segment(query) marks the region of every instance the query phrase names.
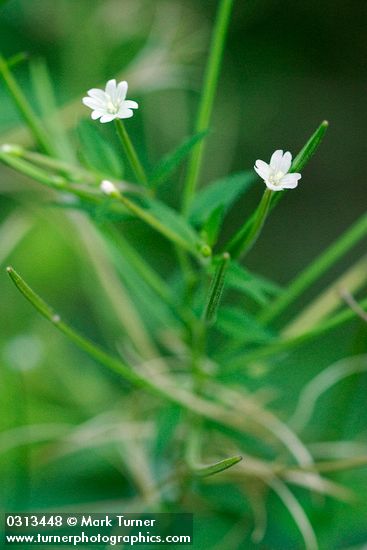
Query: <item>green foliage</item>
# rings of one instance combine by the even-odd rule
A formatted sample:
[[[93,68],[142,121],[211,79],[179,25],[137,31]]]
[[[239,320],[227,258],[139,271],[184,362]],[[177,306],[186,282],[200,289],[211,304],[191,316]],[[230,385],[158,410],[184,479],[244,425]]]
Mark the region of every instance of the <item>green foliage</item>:
[[[104,139],[95,124],[90,121],[81,121],[78,127],[78,134],[80,145],[79,153],[82,164],[87,168],[101,175],[100,177],[122,179],[124,174],[124,167],[121,155],[118,155],[109,142]]]
[[[223,214],[227,211],[238,198],[249,189],[256,180],[253,171],[246,171],[223,178],[208,185],[197,193],[190,208],[190,218],[195,225],[205,224],[216,210],[218,215],[218,209],[223,209]]]
[[[200,132],[186,139],[172,152],[166,155],[158,164],[153,171],[149,179],[151,187],[156,188],[165,183],[184,161],[190,153],[195,145],[201,141],[206,137],[208,132]]]
[[[358,262],[314,300],[311,319],[305,297],[319,291],[322,277],[367,236],[366,213],[297,276],[282,287],[238,261],[253,247],[262,247],[262,230],[269,214],[286,194],[266,191],[257,208],[242,217],[243,224],[236,232],[228,213],[242,207],[243,199],[257,178],[251,167],[198,188],[210,123],[233,0],[219,0],[196,123],[169,129],[172,149],[147,177],[143,160],[150,157],[142,145],[153,137],[145,128],[150,119],[147,97],[144,118],[115,122],[121,149],[111,126],[82,120],[81,88],[112,71],[101,59],[114,60],[116,50],[134,51],[154,18],[147,8],[142,24],[140,0],[136,0],[139,29],[133,29],[134,9],[126,22],[133,37],[121,43],[124,28],[117,16],[70,2],[70,18],[88,9],[88,26],[76,25],[91,54],[90,75],[75,83],[68,74],[60,86],[58,63],[82,70],[77,47],[71,43],[55,65],[31,59],[29,83],[22,53],[0,61],[0,74],[28,133],[16,130],[8,140],[22,145],[0,145],[0,162],[7,167],[0,176],[6,184],[5,221],[0,224],[0,259],[18,266],[25,279],[11,266],[7,271],[16,288],[49,323],[41,322],[3,281],[2,302],[4,324],[0,344],[3,367],[0,397],[6,412],[1,416],[0,463],[4,481],[4,509],[84,509],[88,502],[99,508],[107,502],[145,511],[195,512],[198,526],[195,548],[273,548],[335,549],[365,540],[367,446],[365,442],[366,299],[356,294],[365,288],[364,263]],[[123,73],[144,93],[158,86],[148,80],[153,73],[160,86],[181,87],[180,94],[186,98],[186,70],[195,49],[191,33],[185,49],[175,50],[182,41],[180,22],[186,11],[171,9],[174,40],[161,28]],[[328,125],[323,121],[293,160],[291,171],[302,171],[319,147]],[[175,209],[157,198],[156,191],[169,181],[170,205],[183,192],[182,208]],[[106,21],[117,30],[114,46],[95,41],[105,30]],[[197,133],[175,146],[176,137],[191,126]],[[73,93],[77,99],[61,109],[56,98]],[[181,166],[187,174],[182,191],[175,175]],[[269,237],[280,258],[283,250],[274,233]],[[356,493],[361,500],[359,513],[349,505]],[[283,137],[268,123],[273,142]],[[229,140],[223,160],[231,158],[233,143]],[[111,180],[112,190],[101,186],[101,179]],[[51,14],[58,15],[58,3],[50,3]],[[218,242],[225,243],[219,253],[211,253]],[[290,229],[287,246],[295,246]],[[247,265],[257,266],[259,255]],[[292,217],[282,222],[292,227]]]
[[[231,306],[233,307],[222,307],[218,314],[217,329],[228,336],[232,340],[243,343],[254,343],[261,344],[270,342],[274,336],[267,330],[253,317],[247,313],[241,308]]]

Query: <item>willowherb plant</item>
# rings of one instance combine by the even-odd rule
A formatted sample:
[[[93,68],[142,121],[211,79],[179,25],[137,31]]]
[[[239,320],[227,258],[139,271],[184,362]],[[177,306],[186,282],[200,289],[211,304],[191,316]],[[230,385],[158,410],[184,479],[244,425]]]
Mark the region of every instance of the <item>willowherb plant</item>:
[[[119,177],[119,154],[94,133],[93,146],[106,152],[103,168],[88,160],[83,148],[77,160],[69,135],[58,128],[58,136],[38,118],[10,70],[19,61],[0,58],[0,73],[37,146],[33,150],[4,143],[0,149],[1,162],[52,190],[59,207],[83,211],[84,217],[72,218],[108,298],[110,307],[116,311],[127,338],[112,354],[79,333],[41,298],[12,267],[7,268],[11,279],[32,305],[72,342],[98,363],[129,382],[133,399],[138,388],[152,396],[151,417],[158,425],[159,412],[171,403],[167,416],[172,415],[166,466],[149,487],[136,484],[144,506],[158,509],[164,502],[194,512],[198,494],[200,510],[211,510],[209,486],[234,484],[254,511],[253,543],[261,542],[266,530],[266,494],[273,490],[294,518],[308,550],[319,548],[312,523],[291,489],[292,485],[340,499],[350,499],[350,491],[324,475],[367,463],[367,454],[340,456],[334,460],[319,461],[302,439],[300,433],[310,419],[319,395],[347,375],[367,370],[366,357],[362,356],[330,366],[305,387],[293,417],[286,423],[268,407],[266,395],[248,390],[245,376],[266,369],[286,354],[348,322],[356,315],[365,319],[366,300],[359,305],[352,296],[365,282],[365,262],[357,264],[283,328],[273,323],[312,285],[367,234],[366,213],[284,289],[263,277],[248,271],[241,262],[257,242],[268,216],[288,190],[296,188],[302,171],[321,143],[328,125],[324,120],[292,161],[292,153],[275,150],[269,164],[257,159],[253,169],[236,174],[198,189],[200,173],[233,0],[221,0],[211,45],[194,135],[188,138],[152,170],[148,170],[129,135],[129,117],[139,116],[138,103],[127,98],[128,83],[109,80],[104,89],[92,88],[82,102],[92,111],[93,124],[114,123],[131,176],[126,178]],[[258,206],[226,242],[222,234],[223,225],[231,206],[253,186],[262,187],[255,170],[266,186]],[[129,237],[129,223],[138,219],[146,229],[148,247]],[[161,189],[170,180],[173,194],[182,198],[179,210],[163,202]],[[172,257],[172,267],[158,266],[157,257],[164,246]],[[175,181],[177,168],[188,160],[183,190]],[[49,81],[47,72],[39,67],[35,74],[40,88]],[[228,288],[241,306],[226,305],[224,294]],[[239,539],[239,548],[248,541],[246,532]],[[151,245],[158,236],[159,247]]]

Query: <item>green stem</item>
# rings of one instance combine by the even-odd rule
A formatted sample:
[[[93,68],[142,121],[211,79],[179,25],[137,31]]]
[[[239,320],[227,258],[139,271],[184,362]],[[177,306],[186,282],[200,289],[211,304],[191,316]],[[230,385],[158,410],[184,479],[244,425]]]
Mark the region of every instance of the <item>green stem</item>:
[[[12,153],[5,153],[0,150],[0,161],[19,172],[49,187],[56,189],[68,190],[68,183],[66,179],[60,176],[50,174],[26,161],[16,156]]]
[[[219,264],[215,274],[209,291],[209,295],[206,307],[203,315],[204,321],[208,324],[213,323],[215,319],[217,310],[223,293],[226,272],[230,261],[230,253],[223,253],[221,262]]]
[[[151,267],[140,255],[133,246],[131,246],[127,240],[113,225],[109,224],[101,229],[103,230],[112,246],[119,251],[120,255],[128,262],[155,293],[165,302],[171,305],[174,303],[174,298],[170,288],[167,284]]]
[[[259,317],[259,320],[264,323],[268,323],[280,314],[295,300],[316,281],[367,234],[367,214],[365,214],[356,222],[307,268],[291,282],[286,291],[268,307],[263,312]]]
[[[29,104],[20,87],[19,87],[10,70],[7,63],[0,54],[0,73],[20,113],[27,124],[40,147],[45,153],[51,156],[54,156],[55,152],[54,152],[49,139],[41,123]]]
[[[322,141],[328,127],[328,121],[323,121],[309,139],[301,150],[297,155],[294,160],[291,167],[290,172],[297,172],[301,171],[311,158],[318,148]],[[245,241],[248,234],[253,230],[253,226],[257,223],[258,211],[256,210],[248,219],[243,226],[230,242],[234,248],[241,248],[241,243]],[[286,193],[284,191],[273,193],[272,195],[269,207],[269,211],[271,212]],[[234,257],[234,252],[227,243],[225,246],[225,250],[229,250]]]
[[[253,220],[251,218],[251,226],[249,226],[249,219],[226,246],[227,249],[233,258],[243,257],[252,248],[259,236],[268,215],[273,193],[270,189],[266,189],[258,207],[256,210]]]
[[[160,233],[173,243],[190,252],[196,256],[200,257],[199,252],[193,249],[189,242],[183,239],[183,238],[161,222],[146,210],[142,208],[130,200],[124,195],[118,192],[112,196],[115,198],[125,206],[129,211],[149,225],[158,232]]]
[[[124,379],[135,386],[150,390],[170,401],[181,404],[181,401],[167,391],[161,388],[126,365],[121,361],[112,357],[92,342],[78,333],[61,319],[59,315],[38,295],[34,292],[16,271],[12,267],[8,267],[7,272],[18,289],[24,296],[39,312],[43,316],[48,320],[80,348],[96,361],[102,364],[110,370],[122,375]]]
[[[10,277],[17,288],[39,313],[52,323],[55,327],[69,338],[74,344],[107,369],[118,374],[133,386],[144,389],[151,393],[198,416],[242,432],[243,426],[235,410],[231,413],[228,409],[223,409],[215,403],[199,397],[175,384],[172,378],[162,377],[158,375],[152,376],[152,371],[148,373],[138,369],[132,369],[122,361],[113,357],[89,340],[78,333],[66,323],[62,321],[59,315],[39,296],[35,293],[12,267],[8,267],[7,270]]]
[[[356,317],[356,312],[349,308],[342,311],[338,314],[318,325],[311,330],[293,338],[285,339],[281,339],[262,348],[256,349],[240,356],[238,362],[232,364],[228,370],[238,370],[246,364],[275,355],[282,352],[287,352],[310,340],[318,337],[346,323],[355,317]],[[363,310],[367,310],[367,298],[359,304],[359,308]]]
[[[210,53],[207,65],[204,79],[203,92],[200,103],[196,128],[196,133],[202,132],[208,129],[213,107],[226,38],[234,0],[220,0],[220,4],[211,44]],[[187,214],[196,189],[197,183],[201,167],[204,150],[204,142],[202,141],[193,150],[188,168],[187,176],[184,188],[183,212]]]
[[[117,132],[124,149],[127,157],[138,181],[145,186],[148,186],[148,179],[132,142],[131,141],[124,124],[119,118],[115,120]]]
[[[66,179],[61,176],[50,174],[28,162],[12,154],[4,153],[0,150],[0,161],[19,172],[50,188],[60,191],[66,191],[93,204],[101,204],[105,199],[103,196],[99,195],[94,191],[85,189],[71,185]],[[121,207],[119,207],[118,213],[121,213]]]

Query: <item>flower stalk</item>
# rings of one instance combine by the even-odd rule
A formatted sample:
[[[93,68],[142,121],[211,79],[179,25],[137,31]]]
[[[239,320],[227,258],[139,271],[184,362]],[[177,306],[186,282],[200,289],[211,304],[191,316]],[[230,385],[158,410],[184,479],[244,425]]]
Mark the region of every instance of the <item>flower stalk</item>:
[[[257,240],[261,232],[269,212],[273,191],[267,188],[264,193],[257,209],[256,209],[253,221],[250,218],[251,225],[247,221],[243,226],[226,246],[227,250],[233,258],[238,258],[242,257],[247,253],[248,253]]]
[[[148,186],[148,179],[132,142],[129,136],[124,124],[120,119],[116,119],[115,122],[117,133],[119,137],[126,155],[128,159],[132,169],[139,183],[143,184],[144,186]]]
[[[152,214],[129,199],[122,193],[117,188],[113,183],[107,180],[104,180],[101,185],[101,189],[103,193],[112,199],[115,199],[123,205],[126,209],[146,223],[173,243],[190,252],[198,256],[200,255],[200,250],[194,250],[189,242],[184,239],[177,233],[173,231],[154,216]]]

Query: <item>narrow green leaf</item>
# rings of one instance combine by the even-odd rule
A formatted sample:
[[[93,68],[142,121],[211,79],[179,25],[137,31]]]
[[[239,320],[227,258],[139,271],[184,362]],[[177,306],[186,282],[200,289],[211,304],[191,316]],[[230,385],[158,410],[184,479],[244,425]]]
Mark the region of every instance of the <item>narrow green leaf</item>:
[[[195,145],[205,138],[208,133],[207,131],[203,132],[200,132],[184,140],[175,150],[164,157],[154,169],[149,179],[151,187],[156,188],[166,182],[169,178],[190,153]]]
[[[256,180],[256,175],[251,171],[246,171],[228,176],[208,185],[197,193],[190,208],[189,215],[189,219],[196,225],[200,225],[204,223],[213,211],[219,207],[223,207],[225,213],[238,198],[249,189]]]
[[[36,97],[43,124],[47,130],[51,140],[53,149],[59,158],[71,162],[75,162],[75,156],[73,147],[58,115],[58,111],[52,81],[46,63],[40,59],[33,59],[30,64],[30,69],[32,84]]]
[[[36,310],[48,320],[71,341],[93,359],[109,370],[118,374],[133,386],[144,389],[153,394],[163,399],[210,421],[214,419],[222,425],[231,427],[241,432],[243,428],[232,418],[228,418],[228,410],[216,405],[211,401],[201,398],[178,385],[172,376],[160,376],[158,372],[153,378],[145,369],[133,369],[119,359],[110,355],[90,340],[81,335],[65,322],[59,316],[41,297],[37,295],[12,267],[8,267],[7,272],[17,288]]]
[[[13,76],[4,58],[0,54],[0,73],[15,104],[20,114],[28,126],[39,146],[44,152],[52,156],[54,153],[49,137],[42,124],[28,102],[25,95]]]
[[[323,121],[301,150],[293,160],[290,172],[300,172],[309,161],[320,145],[328,128],[329,124],[328,121]]]
[[[210,214],[208,218],[205,222],[202,228],[201,233],[203,239],[209,246],[213,247],[217,241],[224,216],[224,205],[220,205],[220,206],[213,210]]]
[[[119,179],[123,178],[124,172],[124,166],[121,157],[107,141],[102,136],[94,124],[87,120],[82,120],[78,127],[78,136],[81,147],[80,152],[80,157],[81,161],[87,168],[92,170],[100,175],[101,179],[106,178]]]
[[[236,262],[232,261],[227,272],[226,281],[227,287],[242,293],[252,299],[261,306],[268,304],[271,297],[279,296],[282,290],[279,286],[263,277],[248,271]]]
[[[213,31],[210,49],[204,77],[203,90],[201,97],[196,125],[196,132],[206,131],[209,128],[217,87],[223,55],[228,30],[234,2],[234,0],[219,0],[218,8],[215,26]],[[190,208],[192,200],[194,199],[198,180],[200,173],[204,150],[204,142],[200,142],[194,147],[189,162],[183,195],[183,213],[186,216]]]
[[[230,256],[228,253],[224,253],[222,257],[214,275],[210,289],[206,307],[204,313],[203,317],[206,323],[210,324],[214,322],[221,298],[223,292],[226,272],[230,261]]]
[[[222,307],[218,312],[216,327],[219,331],[228,336],[235,341],[243,343],[262,343],[269,342],[273,339],[273,335],[268,330],[263,328],[261,324],[253,317],[238,307],[230,306],[228,307]]]
[[[190,225],[180,213],[161,202],[153,198],[144,196],[141,200],[146,210],[150,212],[157,219],[178,235],[192,247],[196,249],[200,247],[201,240],[199,236],[192,226]]]
[[[236,257],[240,254],[244,254],[255,241],[259,233],[258,228],[259,223],[262,214],[260,206],[265,202],[263,200],[258,207],[232,238],[230,242],[225,244],[225,250],[229,250],[233,257]],[[327,121],[323,121],[318,128],[310,138],[294,160],[290,171],[295,172],[300,170],[305,166],[317,149],[320,144],[325,133],[328,127]],[[273,192],[270,197],[270,204],[267,204],[267,214],[271,212],[286,193],[284,190],[280,192]],[[241,249],[242,243],[245,243],[245,249]],[[264,192],[264,197],[268,196]]]
[[[7,59],[8,69],[13,68],[22,63],[26,61],[29,57],[27,53],[25,52],[20,52]]]
[[[306,290],[334,265],[340,259],[353,247],[367,235],[367,214],[363,214],[357,221],[323,252],[293,280],[284,291],[259,317],[262,322],[267,323],[271,321],[278,316]]]
[[[226,470],[238,463],[242,460],[242,456],[234,456],[229,458],[228,458],[208,466],[204,466],[196,469],[193,472],[194,475],[201,478],[211,476]]]

